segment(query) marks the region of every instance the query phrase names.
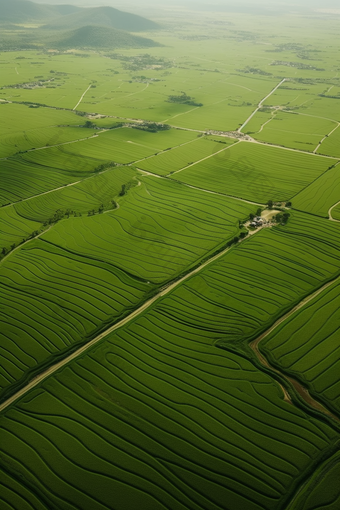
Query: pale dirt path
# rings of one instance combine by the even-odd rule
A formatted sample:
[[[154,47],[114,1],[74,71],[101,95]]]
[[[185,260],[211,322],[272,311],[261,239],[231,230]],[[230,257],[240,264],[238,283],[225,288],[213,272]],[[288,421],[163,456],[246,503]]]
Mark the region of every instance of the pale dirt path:
[[[129,323],[135,319],[160,299],[170,293],[180,285],[187,280],[200,272],[209,265],[225,255],[231,248],[230,246],[212,257],[180,279],[163,287],[158,293],[129,315],[102,333],[92,340],[81,347],[61,361],[52,366],[47,370],[40,374],[24,387],[0,405],[0,412],[3,411],[47,378],[83,354],[99,342],[108,335]],[[238,242],[241,243],[245,240],[243,239]]]
[[[85,138],[74,140],[69,141],[54,145],[50,145],[32,149],[28,149],[25,153],[33,152],[41,150],[45,150],[48,149],[62,146],[75,143],[85,141],[94,138],[98,137],[100,133],[107,131],[103,129],[99,132],[95,134]],[[18,155],[19,154],[14,154],[12,155],[4,158],[0,158],[0,161],[4,161],[12,158]]]
[[[340,276],[339,276],[324,285],[319,289],[302,300],[293,308],[282,317],[275,322],[271,327],[256,339],[249,344],[250,347],[256,355],[261,364],[282,376],[291,383],[299,394],[308,405],[339,422],[340,422],[339,418],[336,416],[310,395],[309,391],[305,388],[296,380],[286,375],[278,369],[274,368],[259,350],[259,345],[262,340],[268,336],[279,326],[307,304],[318,296],[329,287],[340,281]],[[285,398],[288,393],[286,389],[284,392]],[[289,395],[289,401],[292,401],[291,397]]]
[[[10,257],[16,251],[20,249],[27,244],[32,241],[39,238],[40,237],[51,229],[53,225],[50,225],[48,228],[36,236],[29,239],[23,243],[19,244],[16,248],[12,250],[0,260],[0,265]]]
[[[88,91],[90,90],[91,86],[90,84],[89,86],[82,95],[80,99],[76,105],[73,109],[73,111],[76,110],[76,109],[82,101]]]
[[[333,205],[329,210],[328,212],[329,220],[336,222],[339,222],[340,224],[340,220],[334,219],[331,214],[333,209],[340,204],[340,201],[339,201]]]
[[[242,132],[242,130],[249,122],[252,119],[262,106],[265,101],[287,80],[285,77],[269,94],[258,103],[258,107],[256,109],[250,116],[242,125],[238,130],[238,132]]]
[[[317,146],[314,150],[313,153],[316,153],[324,141],[324,140],[330,136],[339,128],[340,124],[338,123],[337,125],[328,135],[324,136]]]
[[[193,166],[201,162],[211,158],[223,152],[228,150],[232,147],[236,146],[239,142],[240,144],[240,139],[239,141],[214,153],[195,162],[185,167],[167,175],[166,177],[172,176],[170,177],[172,177],[176,174]]]

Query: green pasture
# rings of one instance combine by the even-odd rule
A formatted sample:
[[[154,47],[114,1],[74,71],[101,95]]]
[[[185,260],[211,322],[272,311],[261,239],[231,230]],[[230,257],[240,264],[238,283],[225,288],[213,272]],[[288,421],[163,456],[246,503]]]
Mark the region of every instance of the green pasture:
[[[330,208],[340,200],[340,166],[336,165],[318,178],[294,197],[292,199],[292,203],[294,208],[305,211],[328,218]],[[332,212],[332,217],[336,218],[336,208]]]
[[[301,380],[315,398],[320,398],[337,414],[340,410],[340,394],[338,382],[338,376],[340,365],[340,348],[338,342],[340,332],[339,319],[340,285],[339,281],[326,289],[322,293],[285,321],[260,343],[260,349],[282,370]]]
[[[326,170],[335,161],[330,159],[302,154],[287,150],[246,142],[239,142],[225,151],[191,167],[175,174],[173,178],[197,187],[263,203],[269,200],[280,201],[288,200]]]
[[[0,251],[4,248],[9,249],[14,244],[16,245],[27,239],[31,234],[41,228],[41,223],[36,220],[20,217],[12,206],[7,208],[0,209],[0,236],[1,240],[0,247]]]
[[[338,221],[340,221],[340,204],[336,205],[338,206],[335,206],[331,213],[333,218]]]

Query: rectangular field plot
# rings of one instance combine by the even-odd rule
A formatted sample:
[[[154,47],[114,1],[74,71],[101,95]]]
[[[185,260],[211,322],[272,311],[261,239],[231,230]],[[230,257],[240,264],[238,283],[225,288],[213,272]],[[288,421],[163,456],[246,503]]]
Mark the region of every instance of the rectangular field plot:
[[[181,146],[165,152],[157,156],[149,158],[138,164],[138,168],[160,175],[168,175],[187,166],[192,164],[194,162],[210,156],[215,153],[221,151],[224,147],[234,144],[235,140],[227,138],[207,137],[202,138],[197,138],[190,142],[187,142]]]
[[[140,177],[140,185],[129,190],[126,196],[119,200],[120,208],[106,214],[72,219],[59,223],[43,236],[46,241],[83,255],[113,263],[128,273],[160,284],[177,276],[215,249],[222,246],[239,232],[239,220],[245,220],[254,207],[240,201],[201,192],[171,181],[149,177]]]
[[[312,394],[321,400],[336,413],[340,414],[340,390],[338,382],[340,367],[340,346],[338,341],[340,336],[340,279],[330,286],[301,309],[287,319],[267,337],[260,344],[260,348],[273,363],[283,371],[302,381]]]
[[[112,161],[125,164],[137,161],[158,153],[160,151],[193,139],[197,136],[197,134],[180,130],[174,130],[151,133],[137,129],[127,128],[109,130],[101,134],[97,137],[83,142],[63,146],[64,153],[76,156],[95,158]]]
[[[269,200],[280,201],[288,200],[299,191],[305,187],[335,162],[331,159],[297,153],[292,151],[245,142],[240,142],[223,152],[213,157],[175,174],[174,179],[202,188],[263,203]]]
[[[216,314],[196,322],[205,310],[200,303],[206,298],[192,282],[191,315],[185,316],[178,304],[178,292],[170,296],[94,348],[81,358],[71,363],[28,394],[0,418],[0,424],[3,443],[1,463],[15,480],[17,493],[25,495],[27,483],[43,503],[68,508],[72,505],[86,510],[111,508],[113,492],[118,507],[133,508],[136,500],[140,509],[175,508],[179,510],[223,510],[228,500],[228,508],[254,510],[274,510],[285,507],[304,479],[306,470],[312,470],[335,445],[338,435],[330,426],[284,401],[282,392],[272,378],[256,369],[252,363],[238,355],[217,348],[212,344],[225,333],[220,326],[216,332]],[[220,316],[225,312],[225,295],[215,289],[215,297],[220,303]]]
[[[54,145],[72,140],[89,137],[96,131],[77,127],[84,124],[85,120],[71,112],[62,111],[48,108],[30,108],[27,106],[16,104],[0,104],[0,158],[7,157],[16,153],[34,148],[43,147],[49,145]]]
[[[331,207],[339,201],[340,195],[340,165],[336,165],[335,167],[330,169],[322,175],[298,194],[292,198],[292,203],[294,208],[305,211],[328,218]]]
[[[270,143],[298,149],[311,152],[317,147],[320,141],[336,127],[336,122],[329,120],[308,115],[291,112],[281,111],[273,116],[273,120],[265,125],[261,132],[251,134],[256,139]],[[248,132],[246,125],[244,132]]]
[[[143,302],[152,290],[154,285],[142,281],[109,264],[53,246],[39,239],[31,241],[2,262],[1,305],[2,336],[1,343],[1,398],[9,390],[12,384],[25,382],[28,374],[45,364],[50,363],[75,345],[94,337],[102,328],[114,323]]]
[[[103,162],[103,160],[72,155],[64,152],[64,146],[29,152],[4,161],[1,169],[0,204],[3,205],[15,202],[55,189],[65,186],[67,184],[78,181],[92,173],[97,166]]]
[[[95,209],[96,213],[101,206],[104,210],[114,208],[113,200],[117,199],[123,185],[133,181],[137,175],[136,171],[129,167],[114,167],[85,179],[77,184],[70,186],[17,203],[13,206],[20,217],[31,220],[38,221],[42,223],[52,218],[56,211],[64,211],[69,210],[78,215],[87,213]]]
[[[333,156],[339,158],[340,158],[340,127],[338,127],[331,135],[324,140],[318,150],[318,153]]]

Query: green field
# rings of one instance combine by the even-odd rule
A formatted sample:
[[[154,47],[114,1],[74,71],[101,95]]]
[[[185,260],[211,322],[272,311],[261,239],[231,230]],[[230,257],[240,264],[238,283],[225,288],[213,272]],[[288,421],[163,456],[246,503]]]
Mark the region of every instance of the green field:
[[[109,8],[83,9],[13,1],[0,4],[0,361],[0,508],[6,510],[336,510],[339,506],[340,394],[339,390],[340,190],[340,135],[339,16],[325,6],[288,6],[283,2],[258,3],[185,2],[177,6],[162,2],[116,5],[152,20],[132,34],[111,29],[121,14]],[[81,29],[79,18],[92,24]]]
[[[278,328],[264,340],[260,345],[264,353],[285,371],[302,380],[313,395],[318,396],[336,413],[340,413],[340,394],[338,382],[338,376],[340,364],[338,339],[340,331],[339,320],[340,285],[338,280],[337,283],[329,287],[309,304],[304,307],[290,319],[286,320],[283,325]]]
[[[278,148],[263,146],[259,144],[240,142],[229,149],[189,168],[175,174],[174,179],[202,188],[266,204],[267,200],[286,201],[324,172],[335,161],[331,159],[306,155]]]
[[[321,216],[328,218],[330,208],[338,202],[340,194],[340,167],[337,165],[326,172],[318,178],[298,194],[292,198],[292,202],[295,208]],[[332,216],[334,213],[333,209]]]

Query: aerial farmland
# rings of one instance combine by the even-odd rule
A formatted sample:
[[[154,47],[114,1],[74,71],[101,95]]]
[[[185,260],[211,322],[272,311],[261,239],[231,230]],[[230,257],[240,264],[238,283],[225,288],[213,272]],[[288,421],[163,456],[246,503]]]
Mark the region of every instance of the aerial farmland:
[[[293,8],[284,2],[216,1],[216,5],[191,2],[102,3],[96,0],[65,5],[14,0],[0,3],[0,321],[0,508],[4,510],[340,510],[340,52],[340,11],[331,0],[322,7],[299,0]]]

